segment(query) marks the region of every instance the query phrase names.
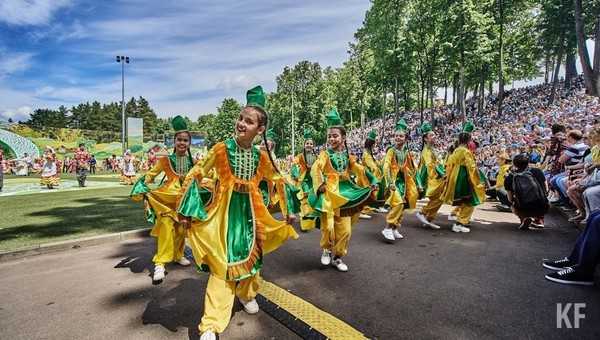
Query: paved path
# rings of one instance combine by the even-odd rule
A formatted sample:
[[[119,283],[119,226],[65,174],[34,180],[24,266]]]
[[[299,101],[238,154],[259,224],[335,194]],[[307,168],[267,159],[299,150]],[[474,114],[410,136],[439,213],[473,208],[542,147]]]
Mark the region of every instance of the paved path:
[[[486,205],[478,209],[471,234],[457,234],[450,232],[444,215],[439,221],[446,229],[435,231],[418,227],[413,214],[408,214],[402,231],[406,238],[394,244],[383,244],[380,232],[384,216],[376,216],[372,221],[361,221],[354,230],[347,262],[350,268],[349,273],[340,273],[331,268],[319,268],[318,231],[302,234],[300,240],[289,243],[265,259],[264,277],[344,321],[373,339],[600,339],[600,289],[558,285],[544,280],[545,271],[540,264],[541,258],[563,256],[568,253],[577,235],[577,230],[563,222],[562,217],[552,215],[547,218],[548,230],[523,232],[516,230],[516,219],[510,214],[496,212]],[[196,326],[201,314],[206,274],[196,274],[192,268],[170,267],[166,282],[156,286],[150,285],[149,268],[154,245],[152,238],[79,249],[0,264],[0,339],[197,339]],[[247,316],[237,304],[232,323],[220,339],[295,339],[295,335],[268,315]],[[578,329],[556,329],[556,303],[586,303],[585,316]]]

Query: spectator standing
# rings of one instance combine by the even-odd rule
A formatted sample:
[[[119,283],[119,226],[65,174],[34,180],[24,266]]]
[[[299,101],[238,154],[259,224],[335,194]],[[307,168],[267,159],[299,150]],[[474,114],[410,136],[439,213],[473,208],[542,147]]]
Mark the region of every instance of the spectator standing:
[[[97,161],[95,158],[95,155],[92,154],[90,159],[89,162],[90,168],[90,172],[91,174],[95,174]]]

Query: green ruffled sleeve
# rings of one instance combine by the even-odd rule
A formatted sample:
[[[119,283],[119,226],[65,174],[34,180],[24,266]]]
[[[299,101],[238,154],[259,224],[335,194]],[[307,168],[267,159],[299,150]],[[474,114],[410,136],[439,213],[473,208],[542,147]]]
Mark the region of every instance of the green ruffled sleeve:
[[[297,180],[300,176],[300,170],[298,165],[296,164],[294,164],[291,169],[290,172],[290,177],[295,180]]]
[[[435,168],[436,173],[437,173],[440,178],[445,176],[446,174],[445,168],[444,165],[440,164],[438,164]]]
[[[151,224],[155,224],[156,218],[156,214],[151,206],[147,200],[145,195],[151,191],[145,182],[145,176],[143,176],[137,180],[132,189],[130,193],[130,197],[135,201],[139,201],[143,199],[145,208],[145,215],[147,222]]]
[[[371,185],[378,185],[379,183],[379,182],[375,176],[369,170],[365,168],[365,174],[369,181]]]
[[[205,220],[207,216],[201,196],[201,192],[196,180],[193,180],[185,192],[183,197],[179,206],[178,213],[184,216],[199,220]]]
[[[287,206],[288,214],[296,214],[300,213],[300,202],[297,197],[298,193],[300,190],[292,185],[288,183],[285,183],[284,188],[285,186],[286,196],[286,202]]]
[[[423,164],[419,168],[415,177],[415,181],[417,185],[418,188],[425,190],[427,186],[428,172],[427,166]]]
[[[145,176],[141,176],[134,184],[130,193],[130,197],[134,199],[135,200],[140,200],[142,199],[144,194],[150,193],[150,189],[145,182]]]

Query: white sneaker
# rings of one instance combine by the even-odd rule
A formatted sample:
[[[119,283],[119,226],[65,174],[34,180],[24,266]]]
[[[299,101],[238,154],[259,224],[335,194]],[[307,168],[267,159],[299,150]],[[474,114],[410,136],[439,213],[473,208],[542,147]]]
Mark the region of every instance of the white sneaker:
[[[165,277],[165,267],[162,265],[156,265],[154,271],[153,277],[153,281],[160,281],[164,279]]]
[[[403,235],[398,232],[398,230],[394,229],[393,232],[394,237],[397,239],[402,239],[404,238]]]
[[[455,223],[452,227],[452,231],[455,232],[459,233],[460,232],[466,233],[470,232],[470,229],[457,223]]]
[[[322,265],[327,266],[331,264],[331,253],[329,250],[325,249],[322,254],[321,259],[321,263]]]
[[[216,340],[216,334],[212,331],[206,331],[200,336],[200,340]]]
[[[426,225],[428,225],[430,223],[427,219],[421,212],[417,212],[416,215],[417,219],[422,223]]]
[[[183,257],[182,258],[177,261],[176,261],[179,265],[184,266],[188,266],[192,263],[187,258]]]
[[[386,240],[387,241],[394,242],[395,240],[394,232],[393,232],[391,228],[384,228],[381,232],[384,237]]]
[[[259,312],[259,306],[255,298],[249,301],[246,301],[240,298],[239,300],[243,306],[244,309],[246,313],[251,314],[255,314]]]
[[[419,212],[415,214],[417,218],[423,225],[424,226],[430,227],[432,229],[436,229],[436,230],[441,228],[440,226],[429,221],[427,219],[422,213]]]
[[[389,210],[383,207],[380,207],[376,209],[377,212],[382,213],[388,213],[389,211]]]
[[[449,214],[448,216],[448,220],[451,221],[456,221],[457,219],[455,215]]]
[[[372,219],[372,216],[365,214],[361,213],[359,216],[360,219]]]
[[[348,266],[342,262],[341,258],[336,258],[332,263],[337,269],[339,271],[343,272],[347,272],[348,270]]]

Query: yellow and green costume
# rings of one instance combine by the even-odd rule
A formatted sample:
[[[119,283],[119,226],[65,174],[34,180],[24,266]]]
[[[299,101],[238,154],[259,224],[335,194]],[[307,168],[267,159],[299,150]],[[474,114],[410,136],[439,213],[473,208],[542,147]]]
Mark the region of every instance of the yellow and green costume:
[[[183,180],[194,164],[189,151],[187,155],[178,155],[174,153],[167,156],[160,157],[152,168],[143,176],[138,179],[131,190],[130,197],[136,201],[144,200],[147,221],[155,225],[150,234],[157,238],[157,251],[153,259],[156,266],[163,266],[168,263],[182,259],[185,245],[185,231],[178,218],[177,211],[177,203],[180,196]],[[171,123],[176,134],[180,132],[187,132],[187,126],[183,117],[175,116]],[[153,190],[149,186],[161,172],[165,174],[158,187]]]
[[[404,209],[415,209],[418,196],[418,190],[414,179],[415,173],[414,161],[405,143],[401,149],[394,147],[389,148],[387,152],[384,161],[383,171],[386,182],[394,185],[396,190],[392,190],[386,203],[391,208],[386,217],[386,221],[389,226],[399,227],[402,220]],[[401,131],[406,133],[407,127],[405,120],[401,118],[396,125],[396,131]]]
[[[262,267],[264,255],[275,250],[286,241],[298,237],[292,226],[273,218],[264,203],[259,184],[263,179],[273,182],[281,193],[285,193],[283,178],[275,171],[266,153],[255,146],[248,149],[241,148],[233,138],[215,145],[208,153],[202,162],[197,164],[189,173],[184,182],[182,195],[177,213],[192,218],[192,224],[188,234],[189,243],[199,270],[210,272],[204,303],[204,313],[199,328],[201,332],[210,331],[221,333],[229,323],[235,295],[245,300],[251,300],[255,297],[258,287],[259,272]],[[216,182],[211,202],[203,202],[200,193],[200,182],[212,168],[215,172]],[[261,87],[257,87],[248,91],[248,106],[254,106],[264,111],[265,98]],[[280,202],[280,209],[285,217],[288,213],[289,202],[285,196]]]
[[[445,189],[442,194],[441,198],[444,203],[451,204],[458,207],[456,214],[458,223],[465,225],[469,224],[475,207],[485,201],[485,187],[481,180],[480,174],[473,154],[466,146],[462,145],[455,149],[448,159],[446,166],[447,173]]]
[[[295,182],[297,189],[297,198],[300,202],[300,226],[303,231],[308,231],[314,229],[317,225],[319,213],[318,213],[309,205],[309,197],[311,197],[311,201],[316,201],[316,197],[313,188],[312,178],[310,174],[311,167],[312,167],[316,160],[316,156],[312,153],[302,153],[295,157],[291,172],[291,179]]]
[[[183,180],[193,165],[193,161],[189,155],[179,156],[175,154],[168,155],[160,157],[152,168],[143,176],[136,181],[130,194],[133,200],[137,201],[144,200],[147,221],[155,225],[150,234],[157,238],[157,251],[153,259],[154,265],[162,265],[182,259],[185,243],[185,229],[179,222],[177,211],[177,203],[180,196]],[[157,189],[152,190],[149,186],[162,172],[164,175]]]
[[[379,188],[376,194],[373,205],[380,206],[384,204],[386,200],[385,196],[387,187],[386,188],[387,183],[383,175],[383,169],[382,164],[375,159],[370,151],[365,149],[362,156],[362,163],[366,168],[377,180],[379,184]],[[372,129],[369,133],[367,138],[374,141],[376,140],[376,131]]]
[[[350,156],[347,151],[339,152],[328,149],[321,152],[310,170],[310,174],[312,178],[314,196],[310,194],[308,201],[312,208],[319,213],[321,234],[320,248],[330,250],[336,258],[347,255],[349,241],[351,236],[351,226],[371,197],[371,185],[377,185],[375,177],[368,173],[363,166],[358,163],[355,156]],[[336,110],[332,109],[326,117],[328,121],[328,127],[341,126],[341,120]],[[318,191],[321,185],[325,185],[325,193],[319,193]],[[354,182],[350,177],[354,175]]]

